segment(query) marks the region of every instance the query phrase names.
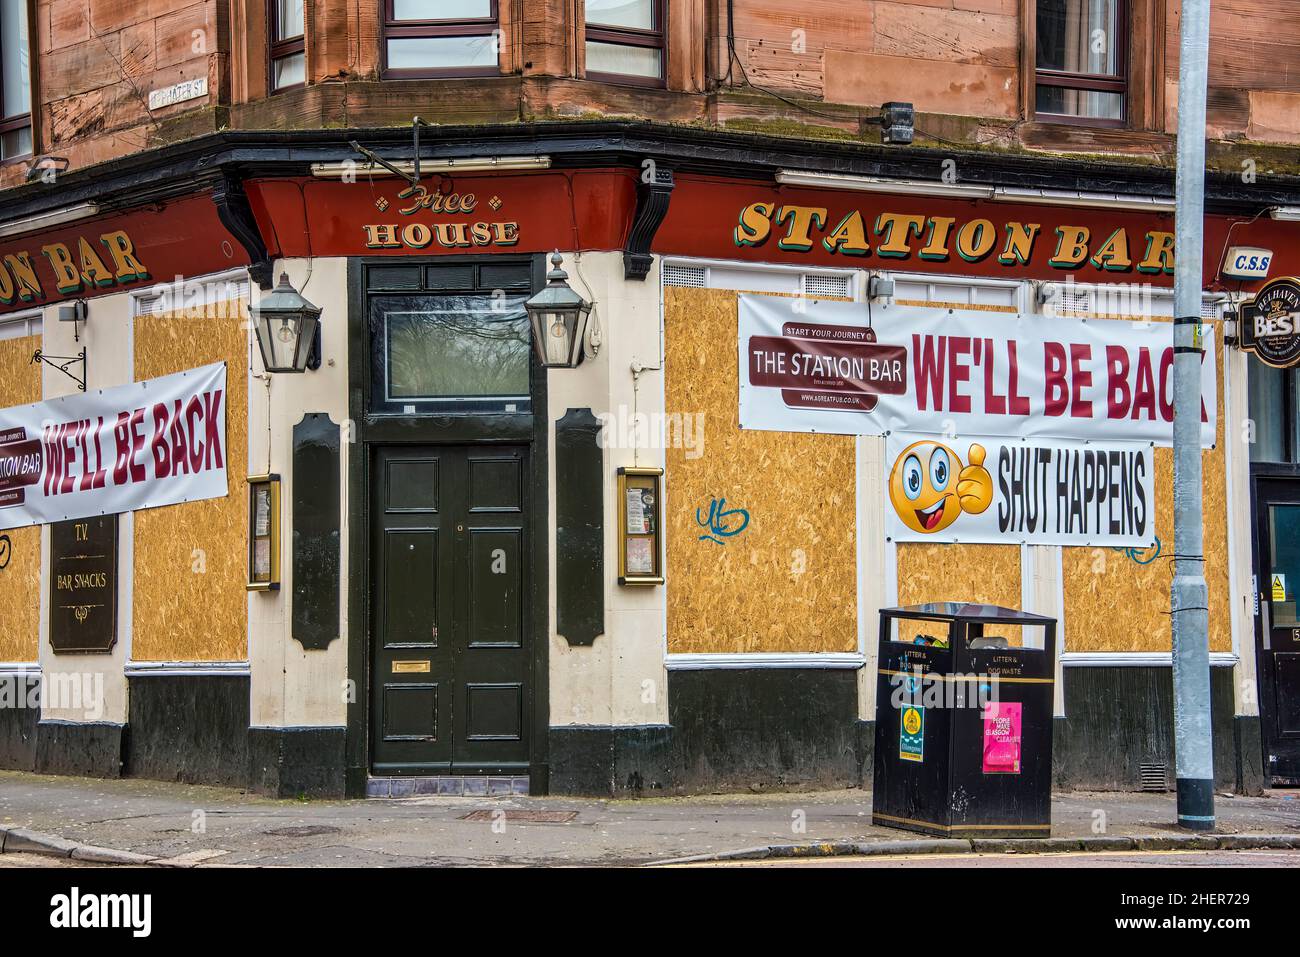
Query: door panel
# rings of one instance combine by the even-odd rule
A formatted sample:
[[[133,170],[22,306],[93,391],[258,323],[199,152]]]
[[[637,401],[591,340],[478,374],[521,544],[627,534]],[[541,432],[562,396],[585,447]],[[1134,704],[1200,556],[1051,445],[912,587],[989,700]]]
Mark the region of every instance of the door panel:
[[[471,741],[521,741],[523,732],[523,689],[521,684],[469,684],[466,689],[467,710],[466,729],[466,738]]]
[[[467,571],[470,580],[469,635],[470,647],[522,648],[523,644],[523,624],[520,573],[522,558],[522,537],[518,529],[470,528],[470,560]]]
[[[1300,739],[1300,653],[1274,654],[1274,669],[1275,675],[1274,700],[1277,716],[1276,724],[1281,737]]]
[[[488,511],[522,512],[524,475],[522,475],[521,460],[478,457],[470,459],[470,487],[474,499],[470,510],[475,512]]]
[[[381,601],[387,620],[387,628],[382,632],[384,648],[437,648],[437,547],[439,534],[437,529],[385,529],[383,533],[384,547]]]
[[[408,459],[390,458],[384,464],[386,509],[391,512],[418,511],[437,511],[438,485],[438,459]]]
[[[398,741],[419,741],[436,742],[439,729],[438,714],[438,697],[439,687],[437,683],[401,684],[387,683],[384,690],[383,713],[383,740],[387,742]]]
[[[528,639],[525,454],[522,448],[406,447],[374,450],[373,645],[372,766],[377,774],[516,772],[527,769],[529,738],[526,716],[532,651]]]
[[[518,768],[527,762],[526,694],[523,676],[527,675],[530,650],[526,632],[525,507],[525,459],[520,448],[476,450],[467,459],[465,494],[468,501],[465,528],[459,535],[464,586],[459,590],[457,683],[453,717],[457,764],[468,770],[479,767]]]
[[[1257,644],[1261,715],[1267,773],[1282,784],[1300,779],[1300,615],[1297,608],[1300,597],[1300,480],[1259,479],[1256,486],[1256,518],[1257,540],[1256,577],[1259,590],[1260,609]]]

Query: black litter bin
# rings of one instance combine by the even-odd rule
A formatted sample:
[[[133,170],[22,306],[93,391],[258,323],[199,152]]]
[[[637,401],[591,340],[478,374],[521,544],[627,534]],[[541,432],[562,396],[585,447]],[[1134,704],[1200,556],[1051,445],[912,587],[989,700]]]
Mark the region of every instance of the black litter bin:
[[[939,602],[882,610],[880,618],[872,818],[874,824],[947,837],[1044,837],[1050,835],[1055,619],[992,605]]]

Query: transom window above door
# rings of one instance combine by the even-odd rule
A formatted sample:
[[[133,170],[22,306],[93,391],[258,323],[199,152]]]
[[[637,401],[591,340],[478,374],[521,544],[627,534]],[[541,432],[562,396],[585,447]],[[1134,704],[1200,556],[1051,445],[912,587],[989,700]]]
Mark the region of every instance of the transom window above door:
[[[1036,79],[1035,112],[1040,120],[1105,126],[1123,126],[1127,116],[1127,92],[1128,0],[1036,0]]]
[[[392,78],[454,76],[495,75],[499,72],[500,34],[498,16],[498,0],[383,0],[385,14],[384,37],[385,75]]]
[[[522,413],[530,412],[531,332],[524,304],[531,291],[531,265],[524,263],[370,266],[368,272],[368,311],[371,351],[371,412],[383,414]]]

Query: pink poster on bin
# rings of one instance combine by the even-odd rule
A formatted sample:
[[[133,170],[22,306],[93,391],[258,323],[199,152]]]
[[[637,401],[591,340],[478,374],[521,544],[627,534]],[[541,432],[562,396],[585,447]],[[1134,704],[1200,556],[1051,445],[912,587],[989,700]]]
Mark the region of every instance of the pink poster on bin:
[[[1017,702],[986,702],[983,717],[983,772],[1019,774],[1021,770],[1022,703]]]

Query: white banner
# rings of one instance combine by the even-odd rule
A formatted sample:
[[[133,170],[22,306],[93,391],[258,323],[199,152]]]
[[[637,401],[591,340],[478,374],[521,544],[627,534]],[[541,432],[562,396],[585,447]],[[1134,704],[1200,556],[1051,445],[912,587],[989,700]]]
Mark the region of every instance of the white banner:
[[[887,437],[887,535],[895,542],[965,542],[1103,546],[1146,550],[1156,545],[1153,446],[1149,443],[1069,442],[970,437],[952,438],[892,433]]]
[[[0,409],[0,529],[141,509],[227,495],[226,368],[222,362],[155,379],[85,394],[79,393],[25,406]]]
[[[1165,322],[1104,320],[1008,315],[940,308],[869,305],[741,294],[739,308],[739,416],[742,429],[875,435],[899,431],[938,435],[965,434],[1045,439],[1172,443],[1172,324]],[[1202,368],[1202,445],[1212,447],[1215,436],[1216,359],[1214,335],[1205,335]]]

